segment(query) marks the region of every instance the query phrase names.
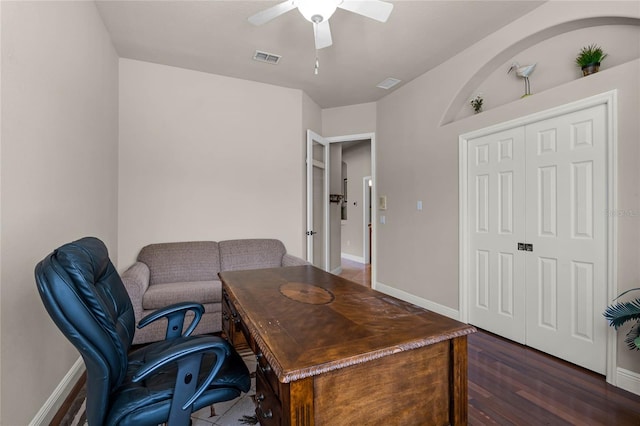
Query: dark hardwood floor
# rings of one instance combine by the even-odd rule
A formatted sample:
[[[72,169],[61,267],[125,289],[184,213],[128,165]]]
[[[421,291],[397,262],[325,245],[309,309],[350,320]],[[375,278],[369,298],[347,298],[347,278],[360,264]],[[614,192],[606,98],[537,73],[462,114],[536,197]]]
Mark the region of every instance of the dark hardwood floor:
[[[480,331],[468,337],[468,357],[469,425],[573,425],[640,426],[640,397],[607,384],[604,377],[551,356],[484,331]],[[341,276],[370,287],[370,265],[365,265],[343,259]],[[640,364],[640,352],[637,358]]]
[[[640,425],[640,397],[607,384],[604,377],[551,356],[480,330],[468,339],[469,373],[469,424],[477,425]]]

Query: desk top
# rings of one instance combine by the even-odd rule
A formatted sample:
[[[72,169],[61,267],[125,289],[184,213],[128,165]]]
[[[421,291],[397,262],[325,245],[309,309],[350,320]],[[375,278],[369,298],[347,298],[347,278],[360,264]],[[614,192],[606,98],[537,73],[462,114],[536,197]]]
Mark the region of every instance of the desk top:
[[[223,272],[219,274],[225,289],[246,326],[281,382],[286,383],[390,355],[402,351],[421,347],[473,333],[473,327],[339,277],[312,266],[297,266],[280,268]]]

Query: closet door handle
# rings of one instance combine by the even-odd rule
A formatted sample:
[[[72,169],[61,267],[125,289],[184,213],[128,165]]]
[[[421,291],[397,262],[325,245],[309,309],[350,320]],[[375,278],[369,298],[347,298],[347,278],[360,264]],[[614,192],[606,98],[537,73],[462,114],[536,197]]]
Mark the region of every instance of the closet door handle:
[[[521,251],[527,251],[532,252],[533,250],[533,244],[527,243],[517,243],[518,250]]]

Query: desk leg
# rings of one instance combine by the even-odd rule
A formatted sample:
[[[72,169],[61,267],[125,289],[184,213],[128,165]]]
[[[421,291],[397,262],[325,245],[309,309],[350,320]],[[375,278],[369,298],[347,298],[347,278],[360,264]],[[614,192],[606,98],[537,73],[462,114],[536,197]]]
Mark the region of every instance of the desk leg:
[[[289,384],[289,399],[288,403],[289,407],[288,413],[289,419],[290,426],[312,426],[315,424],[314,417],[314,388],[313,377],[308,377]]]
[[[468,376],[467,370],[468,366],[467,339],[467,335],[451,339],[451,370],[450,393],[451,397],[450,406],[450,413],[451,425],[466,425],[468,421]]]

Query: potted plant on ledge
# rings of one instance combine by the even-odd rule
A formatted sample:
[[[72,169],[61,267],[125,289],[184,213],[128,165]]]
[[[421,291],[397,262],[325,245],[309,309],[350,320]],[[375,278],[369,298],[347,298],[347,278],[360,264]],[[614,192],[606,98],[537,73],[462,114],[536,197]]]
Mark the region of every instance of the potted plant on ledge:
[[[616,330],[628,321],[635,321],[635,323],[627,334],[625,341],[630,349],[640,350],[640,297],[633,300],[625,302],[618,302],[607,307],[604,313],[605,318],[609,321],[609,325],[614,327]],[[630,292],[640,290],[640,288],[635,288],[626,291],[619,295],[615,300],[616,300]]]
[[[581,68],[584,77],[585,76],[592,74],[598,71],[602,61],[606,58],[608,54],[604,53],[601,47],[595,44],[591,44],[581,49],[575,60],[576,64]]]

